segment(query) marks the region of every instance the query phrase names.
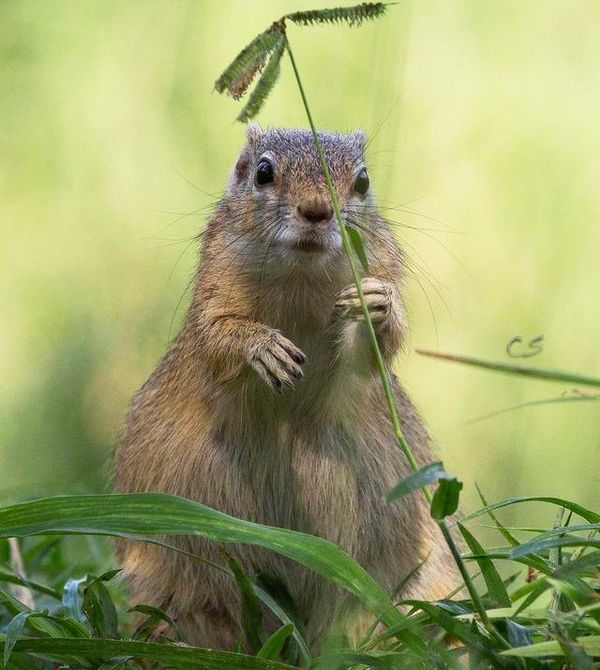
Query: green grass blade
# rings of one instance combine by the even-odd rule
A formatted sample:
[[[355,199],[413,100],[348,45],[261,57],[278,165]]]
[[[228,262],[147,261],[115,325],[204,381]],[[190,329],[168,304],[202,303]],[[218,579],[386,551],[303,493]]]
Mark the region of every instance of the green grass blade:
[[[561,579],[583,572],[590,569],[595,569],[600,570],[600,551],[595,551],[588,554],[585,554],[576,559],[562,565],[555,569],[551,576]]]
[[[463,524],[459,523],[458,526],[469,548],[473,553],[478,555],[476,559],[488,589],[489,596],[494,599],[499,606],[504,607],[510,607],[511,603],[510,599],[503,582],[491,559],[485,554],[485,550],[479,542],[468,530]]]
[[[455,513],[458,508],[460,491],[464,485],[457,478],[453,477],[439,479],[439,484],[433,496],[431,504],[431,516],[438,521]]]
[[[149,637],[153,634],[157,626],[162,622],[166,623],[173,631],[180,641],[183,637],[177,625],[173,619],[160,608],[154,606],[143,604],[139,604],[127,610],[127,613],[138,613],[146,615],[146,619],[139,624],[131,636],[131,639],[136,640],[147,641]]]
[[[396,610],[388,596],[366,571],[334,544],[324,539],[293,531],[261,525],[235,518],[193,501],[161,493],[115,494],[91,496],[62,496],[47,498],[0,508],[0,537],[22,537],[32,535],[64,533],[99,534],[120,536],[197,534],[219,542],[248,543],[264,547],[291,558],[345,588],[358,597],[380,620],[389,625],[403,621],[403,615]]]
[[[25,610],[18,613],[9,623],[6,629],[5,634],[3,660],[4,666],[8,665],[12,651],[19,636],[20,637],[28,618],[44,616],[46,613],[38,613]]]
[[[307,667],[311,665],[312,661],[308,647],[303,635],[304,630],[301,622],[296,620],[296,618],[292,615],[269,593],[259,586],[255,585],[256,593],[261,600],[277,617],[280,621],[286,625],[291,625],[293,628],[292,636],[297,644],[300,656],[302,657],[303,665]]]
[[[100,578],[94,580],[85,587],[82,607],[91,627],[93,632],[96,637],[106,637],[114,639],[119,639],[117,610],[110,594],[103,582]]]
[[[185,646],[133,641],[70,638],[21,638],[15,642],[13,649],[16,652],[27,652],[52,659],[61,660],[67,657],[100,658],[110,659],[120,656],[128,656],[138,659],[150,659],[155,662],[180,668],[196,668],[204,670],[270,670],[291,670],[292,666],[275,661],[230,652],[205,649]],[[4,649],[6,643],[0,639],[0,650]]]
[[[570,511],[578,515],[590,523],[596,523],[600,522],[600,514],[587,509],[579,504],[570,501],[555,497],[547,496],[522,496],[510,498],[494,503],[463,517],[461,521],[464,522],[478,517],[484,514],[512,505],[530,502],[544,502],[564,507]]]
[[[227,562],[232,572],[241,592],[242,602],[242,624],[246,640],[254,655],[262,648],[261,636],[262,622],[262,611],[260,601],[254,590],[254,586],[237,561],[226,552],[224,551]]]
[[[410,605],[421,610],[427,614],[430,619],[451,636],[460,640],[466,645],[489,657],[493,658],[496,652],[495,645],[492,640],[479,633],[473,628],[456,617],[451,615],[446,609],[428,602],[416,600],[406,600],[401,603]]]
[[[293,624],[286,624],[273,633],[265,642],[257,653],[257,657],[262,658],[276,660],[281,652],[284,645],[288,638],[293,634],[294,628]]]
[[[520,543],[518,539],[501,523],[493,513],[493,511],[488,511],[488,515],[498,530],[507,541],[513,546],[518,546]],[[475,485],[479,496],[481,501],[485,508],[489,508],[488,503],[482,491],[477,483]]]
[[[365,272],[369,272],[369,266],[368,259],[363,240],[361,234],[356,228],[346,225],[346,229],[353,248]]]
[[[447,476],[441,462],[434,462],[423,467],[397,483],[386,496],[389,503],[401,497],[420,489],[436,480]]]
[[[585,386],[600,387],[600,378],[583,375],[559,370],[529,367],[499,362],[490,361],[473,357],[442,353],[419,349],[415,351],[422,355],[473,366],[485,369],[517,375],[546,380]]]
[[[504,656],[517,656],[525,658],[532,658],[544,656],[564,656],[564,652],[558,641],[547,641],[524,647],[515,648],[501,652]],[[594,636],[580,637],[575,641],[585,652],[591,656],[600,656],[600,635],[592,635]]]
[[[549,549],[565,547],[592,547],[596,549],[600,549],[600,538],[584,538],[577,536],[568,536],[564,537],[557,537],[535,542],[529,542],[516,547],[509,552],[509,558],[520,558],[532,554],[536,554]]]
[[[28,578],[24,578],[10,573],[0,572],[0,583],[2,582],[24,586],[30,589],[51,597],[57,600],[61,601],[61,593],[58,591],[48,586],[32,580]]]
[[[542,399],[525,402],[479,416],[466,422],[467,426],[514,411],[527,408],[540,406],[569,403],[592,402],[596,402],[600,401],[600,394],[585,394],[581,393],[574,395],[562,396]]]

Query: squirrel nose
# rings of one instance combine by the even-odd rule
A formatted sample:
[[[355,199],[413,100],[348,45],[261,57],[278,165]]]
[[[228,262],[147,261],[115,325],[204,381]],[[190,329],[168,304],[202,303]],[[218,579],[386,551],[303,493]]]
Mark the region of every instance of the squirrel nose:
[[[313,200],[299,204],[298,207],[298,211],[301,216],[309,222],[315,224],[327,221],[333,216],[333,211],[331,205],[327,202],[323,200]]]

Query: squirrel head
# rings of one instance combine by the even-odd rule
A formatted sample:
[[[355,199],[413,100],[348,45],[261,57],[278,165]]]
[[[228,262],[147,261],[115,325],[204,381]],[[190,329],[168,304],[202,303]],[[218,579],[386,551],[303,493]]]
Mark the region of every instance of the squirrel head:
[[[310,130],[286,129],[262,129],[254,124],[247,127],[247,143],[240,155],[231,174],[226,199],[233,216],[234,224],[255,232],[257,245],[268,243],[272,252],[296,261],[310,256],[321,258],[341,252],[341,237]],[[348,134],[322,132],[318,134],[338,198],[342,216],[349,223],[365,221],[374,211],[374,203],[364,159],[365,137],[361,130]]]

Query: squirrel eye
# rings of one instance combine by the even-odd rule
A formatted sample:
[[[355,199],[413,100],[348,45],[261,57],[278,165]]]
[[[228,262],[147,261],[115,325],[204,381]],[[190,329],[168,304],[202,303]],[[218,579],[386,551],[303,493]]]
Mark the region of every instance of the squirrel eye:
[[[272,163],[266,158],[262,158],[258,163],[255,176],[255,182],[257,186],[262,186],[274,182],[274,171]]]
[[[369,188],[369,179],[368,174],[366,168],[363,168],[359,173],[355,181],[354,186],[354,190],[362,196],[366,194]]]

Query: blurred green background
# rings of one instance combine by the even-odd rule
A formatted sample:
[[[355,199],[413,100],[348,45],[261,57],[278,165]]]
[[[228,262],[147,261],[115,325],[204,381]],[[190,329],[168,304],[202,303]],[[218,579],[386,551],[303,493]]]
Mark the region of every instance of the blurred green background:
[[[531,494],[561,495],[591,506],[598,503],[600,456],[600,408],[596,402],[515,410],[474,424],[470,420],[525,401],[557,396],[569,388],[506,377],[423,358],[414,353],[415,346],[506,360],[505,345],[510,337],[545,335],[544,352],[530,362],[600,376],[600,51],[598,40],[600,5],[596,0],[421,1],[391,6],[387,18],[356,30],[345,27],[289,28],[316,120],[324,128],[345,130],[361,127],[371,134],[369,153],[372,180],[382,206],[400,206],[389,213],[414,266],[407,291],[413,326],[409,348],[396,367],[424,414],[447,467],[466,481],[463,509],[475,506],[474,480],[492,498]],[[130,397],[150,373],[183,318],[197,250],[193,239],[224,183],[243,140],[244,127],[233,122],[240,105],[211,91],[215,78],[242,46],[283,12],[320,6],[318,1],[243,1],[63,0],[45,3],[4,0],[0,5],[0,249],[2,322],[0,341],[0,489],[21,495],[106,489],[112,450]],[[264,125],[306,126],[288,62],[284,63],[281,80],[258,120]]]

